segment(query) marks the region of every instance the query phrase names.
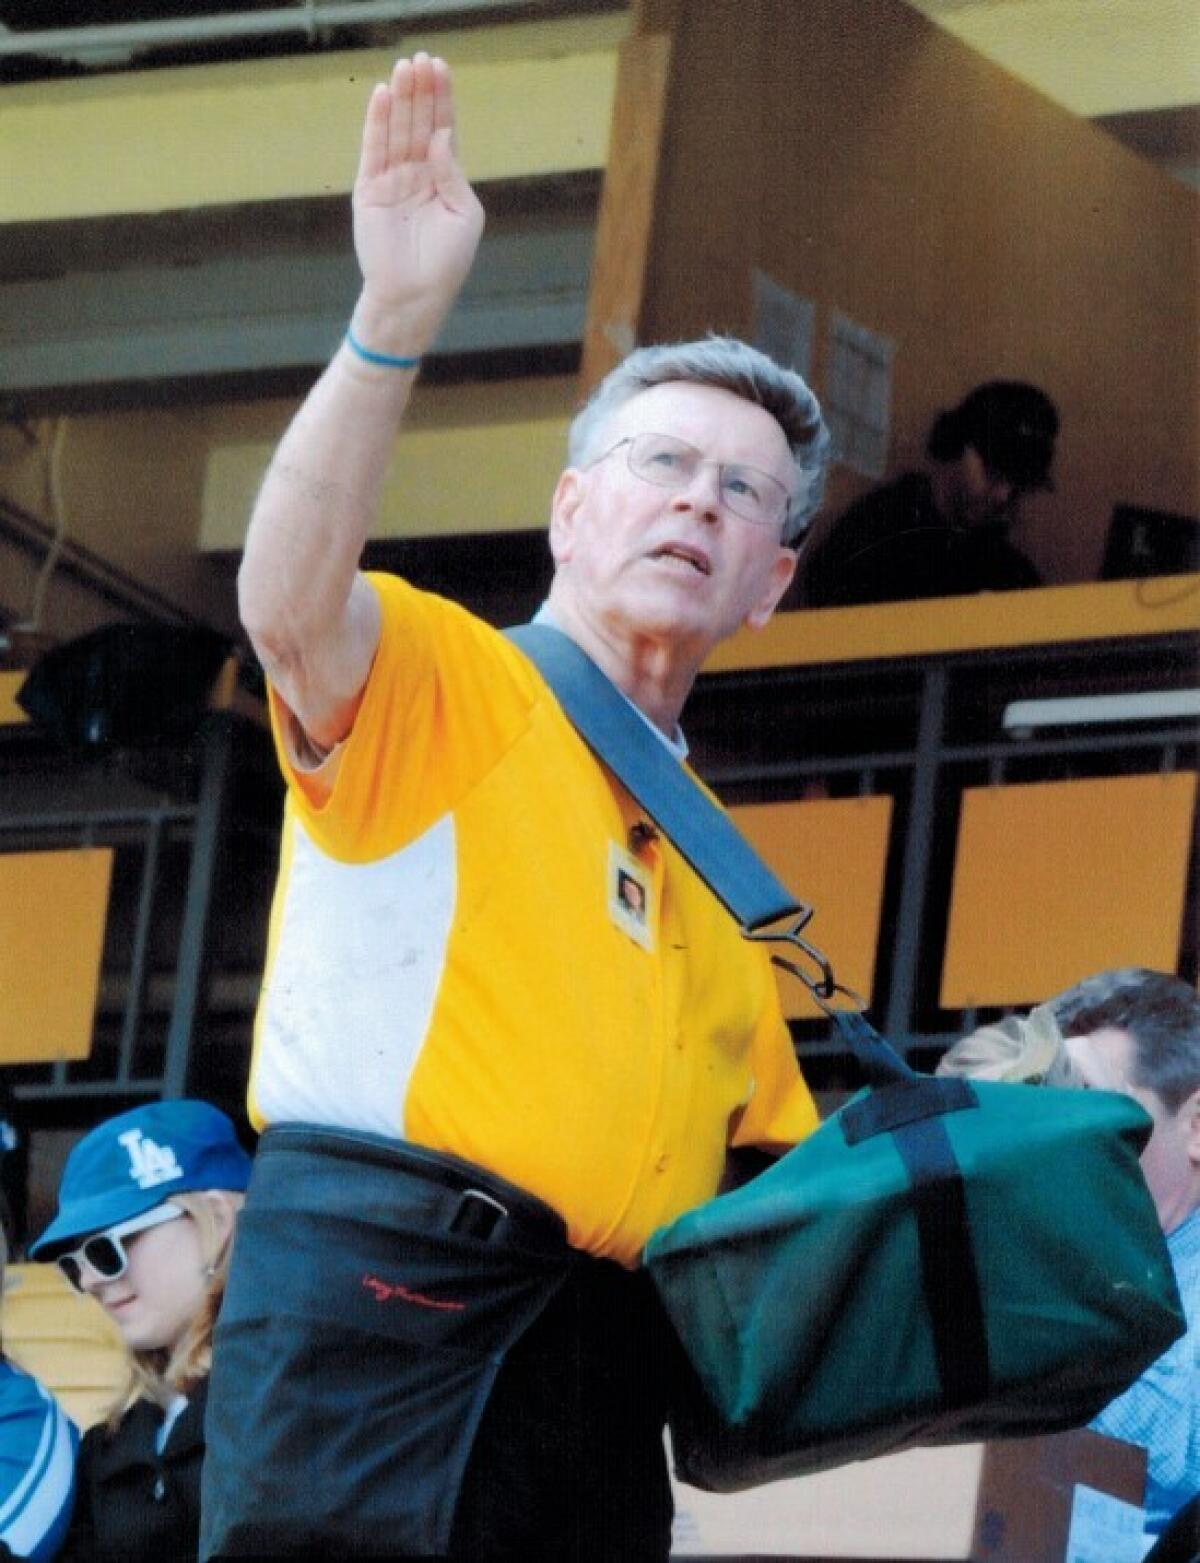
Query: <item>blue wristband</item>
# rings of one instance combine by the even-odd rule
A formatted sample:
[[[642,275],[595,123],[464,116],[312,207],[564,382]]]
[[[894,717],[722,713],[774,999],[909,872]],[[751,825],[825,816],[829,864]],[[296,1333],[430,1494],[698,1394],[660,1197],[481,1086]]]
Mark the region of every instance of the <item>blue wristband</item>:
[[[364,361],[382,367],[407,370],[418,368],[421,361],[419,357],[402,357],[379,353],[366,348],[355,337],[351,328],[347,328],[345,339],[350,348]]]

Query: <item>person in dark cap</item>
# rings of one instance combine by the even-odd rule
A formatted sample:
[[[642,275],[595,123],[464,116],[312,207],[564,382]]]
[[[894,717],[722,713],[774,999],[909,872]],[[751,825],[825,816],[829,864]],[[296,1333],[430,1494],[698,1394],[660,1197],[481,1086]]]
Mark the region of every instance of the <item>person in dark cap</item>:
[[[928,470],[906,473],[851,505],[800,563],[801,598],[809,607],[837,606],[1030,588],[1042,583],[1034,564],[1008,538],[1024,494],[1049,486],[1059,419],[1053,402],[1035,386],[1017,381],[992,381],[973,389],[957,407],[938,414],[927,439]]]
[[[74,1147],[63,1171],[57,1216],[29,1251],[33,1259],[55,1261],[73,1287],[96,1300],[115,1325],[127,1351],[129,1377],[104,1422],[90,1429],[83,1438],[77,1471],[75,1508],[61,1558],[69,1563],[131,1563],[194,1559],[198,1555],[200,1470],[205,1448],[204,1421],[214,1322],[224,1291],[234,1227],[252,1164],[226,1115],[203,1101],[174,1099],[138,1107],[99,1124]]]

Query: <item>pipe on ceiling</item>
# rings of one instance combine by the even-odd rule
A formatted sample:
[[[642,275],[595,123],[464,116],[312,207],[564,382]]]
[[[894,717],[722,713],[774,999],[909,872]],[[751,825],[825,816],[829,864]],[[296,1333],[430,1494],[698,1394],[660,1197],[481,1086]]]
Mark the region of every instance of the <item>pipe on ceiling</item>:
[[[428,23],[478,11],[549,9],[564,9],[553,0],[447,0],[335,0],[322,4],[315,0],[304,0],[297,6],[255,12],[231,13],[134,23],[121,23],[21,32],[0,28],[0,56],[50,55],[84,62],[89,56],[106,63],[118,56],[150,48],[302,31],[311,38],[318,29],[395,21]]]

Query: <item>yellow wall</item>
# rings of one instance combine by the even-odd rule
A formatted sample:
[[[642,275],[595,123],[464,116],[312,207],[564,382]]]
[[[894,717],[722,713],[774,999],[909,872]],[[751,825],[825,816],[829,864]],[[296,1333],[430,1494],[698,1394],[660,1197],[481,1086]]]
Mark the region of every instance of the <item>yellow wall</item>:
[[[59,490],[67,537],[109,560],[171,601],[227,631],[234,631],[236,611],[226,575],[206,555],[241,548],[254,497],[278,439],[298,405],[294,399],[66,417],[58,454]],[[420,388],[385,484],[375,537],[440,535],[534,529],[546,524],[551,493],[565,457],[566,433],[578,390],[573,376]],[[7,461],[0,451],[0,491],[49,526],[53,518],[49,471],[57,424],[44,420],[36,447],[15,446]],[[97,621],[83,616],[61,571],[48,588],[44,625],[61,635],[82,633]],[[34,561],[13,557],[1,593],[19,615],[25,612],[33,594]],[[119,616],[115,607],[98,620]]]
[[[1200,629],[1200,574],[1133,581],[1114,581],[974,596],[780,613],[760,632],[743,631],[717,648],[706,665],[707,671],[870,660],[876,658],[1155,635]]]
[[[236,609],[227,578],[206,555],[241,548],[254,497],[278,439],[297,406],[295,398],[257,402],[92,414],[65,418],[57,457],[59,494],[67,538],[108,560],[175,603],[227,632],[236,630]],[[547,523],[550,496],[565,458],[566,430],[578,395],[574,376],[420,387],[385,485],[374,537],[427,536],[535,529]],[[46,419],[37,427],[37,445],[0,450],[0,492],[52,528],[54,514],[49,477],[58,424]],[[90,616],[60,570],[48,589],[43,627],[65,637],[120,615],[116,607]],[[35,560],[15,554],[6,566],[1,597],[17,615],[25,615],[34,592]]]
[[[550,495],[565,458],[566,432],[576,393],[574,377],[539,378],[448,387],[421,387],[415,398],[387,478],[374,537],[414,536],[532,529],[546,524]],[[240,549],[255,494],[276,443],[296,404],[279,401],[214,409],[209,424],[199,543],[206,550]]]
[[[1028,544],[1052,580],[1093,576],[1112,505],[1120,499],[1184,511],[1200,509],[1195,196],[894,0],[862,0],[849,30],[842,1],[793,0],[683,0],[673,49],[640,338],[750,327],[750,265],[755,264],[819,303],[816,384],[823,387],[823,334],[834,307],[897,340],[893,466],[917,459],[931,415],[976,380],[999,373],[1034,377],[1055,394],[1065,414],[1056,493],[1035,501]],[[378,50],[10,87],[0,94],[0,136],[16,176],[0,183],[0,222],[347,190],[366,86],[387,64]],[[287,411],[277,402],[262,407],[185,408],[70,418],[61,467],[69,536],[226,628],[233,606],[195,550],[238,547],[253,493]],[[457,65],[467,167],[483,180],[604,165],[624,14],[422,36]],[[389,485],[379,530],[386,536],[540,525],[575,387],[555,382],[420,390],[404,479]],[[0,491],[49,522],[44,476],[43,448],[0,447]],[[609,176],[647,155],[635,104],[617,117],[624,129]],[[2,594],[19,611],[32,588],[32,567],[15,559]],[[826,510],[833,515],[865,482],[839,471]]]
[[[463,155],[471,178],[484,182],[602,168],[606,159],[617,45],[629,27],[627,14],[609,14],[397,38],[395,51],[364,51],[9,86],[0,95],[0,137],[12,176],[0,182],[0,223],[153,211],[350,191],[366,94],[405,46],[442,51],[455,67]],[[64,420],[57,464],[66,536],[222,630],[234,628],[233,594],[203,552],[240,546],[260,477],[295,401],[73,415]],[[420,390],[401,478],[391,479],[384,497],[379,535],[501,530],[542,525],[575,393],[574,382],[562,379]],[[16,438],[0,443],[0,493],[52,529],[56,518],[48,476],[57,423],[43,420],[33,447]],[[49,590],[43,626],[61,637],[79,634],[121,611],[88,599],[58,571]],[[5,575],[0,600],[19,616],[34,592],[37,559],[0,548]]]
[[[0,223],[145,212],[348,192],[353,178],[365,101],[374,82],[386,77],[396,53],[418,45],[445,54],[455,68],[464,162],[471,179],[518,178],[604,166],[617,44],[628,24],[623,15],[398,37],[395,50],[356,51],[5,86],[0,96],[0,142],[5,148],[6,177],[0,182]]]
[[[1031,379],[1047,388],[1064,416],[1055,492],[1034,501],[1023,539],[1051,581],[1093,578],[1113,505],[1123,500],[1192,514],[1200,510],[1200,392],[1197,349],[1199,196],[968,48],[899,0],[862,0],[849,27],[844,0],[683,1],[674,40],[646,303],[635,326],[641,341],[751,328],[751,268],[758,267],[819,307],[814,376],[818,393],[826,387],[825,338],[834,309],[895,341],[892,469],[919,461],[931,418],[976,383],[995,376]],[[827,512],[840,509],[867,481],[842,470],[832,483]],[[632,135],[614,146],[609,177],[640,155]]]
[[[1102,0],[949,0],[908,0],[963,41],[1081,115],[1093,116],[1194,105],[1200,101],[1200,51],[1195,0],[1131,0],[1131,4]]]
[[[226,631],[234,627],[234,607],[210,562],[197,553],[204,474],[209,449],[208,410],[198,405],[171,409],[145,409],[67,417],[61,421],[45,419],[37,428],[37,446],[5,448],[0,454],[0,492],[53,530],[60,506],[65,535],[171,601]],[[48,587],[43,627],[62,635],[95,627],[61,570]],[[19,613],[31,602],[33,567],[28,559],[3,583],[2,594]],[[122,616],[118,608],[98,606],[99,622]],[[57,467],[57,485],[50,476]]]

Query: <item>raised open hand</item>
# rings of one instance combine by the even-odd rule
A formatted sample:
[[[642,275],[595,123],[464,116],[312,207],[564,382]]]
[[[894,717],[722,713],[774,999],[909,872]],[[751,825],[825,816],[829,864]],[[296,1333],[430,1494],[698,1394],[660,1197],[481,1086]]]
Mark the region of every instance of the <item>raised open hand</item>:
[[[443,60],[420,53],[396,63],[389,84],[376,86],[367,109],[360,162],[353,193],[355,246],[365,285],[357,316],[378,345],[420,353],[430,344],[470,269],[484,224],[483,211],[456,158],[454,143],[454,109],[450,70]]]

